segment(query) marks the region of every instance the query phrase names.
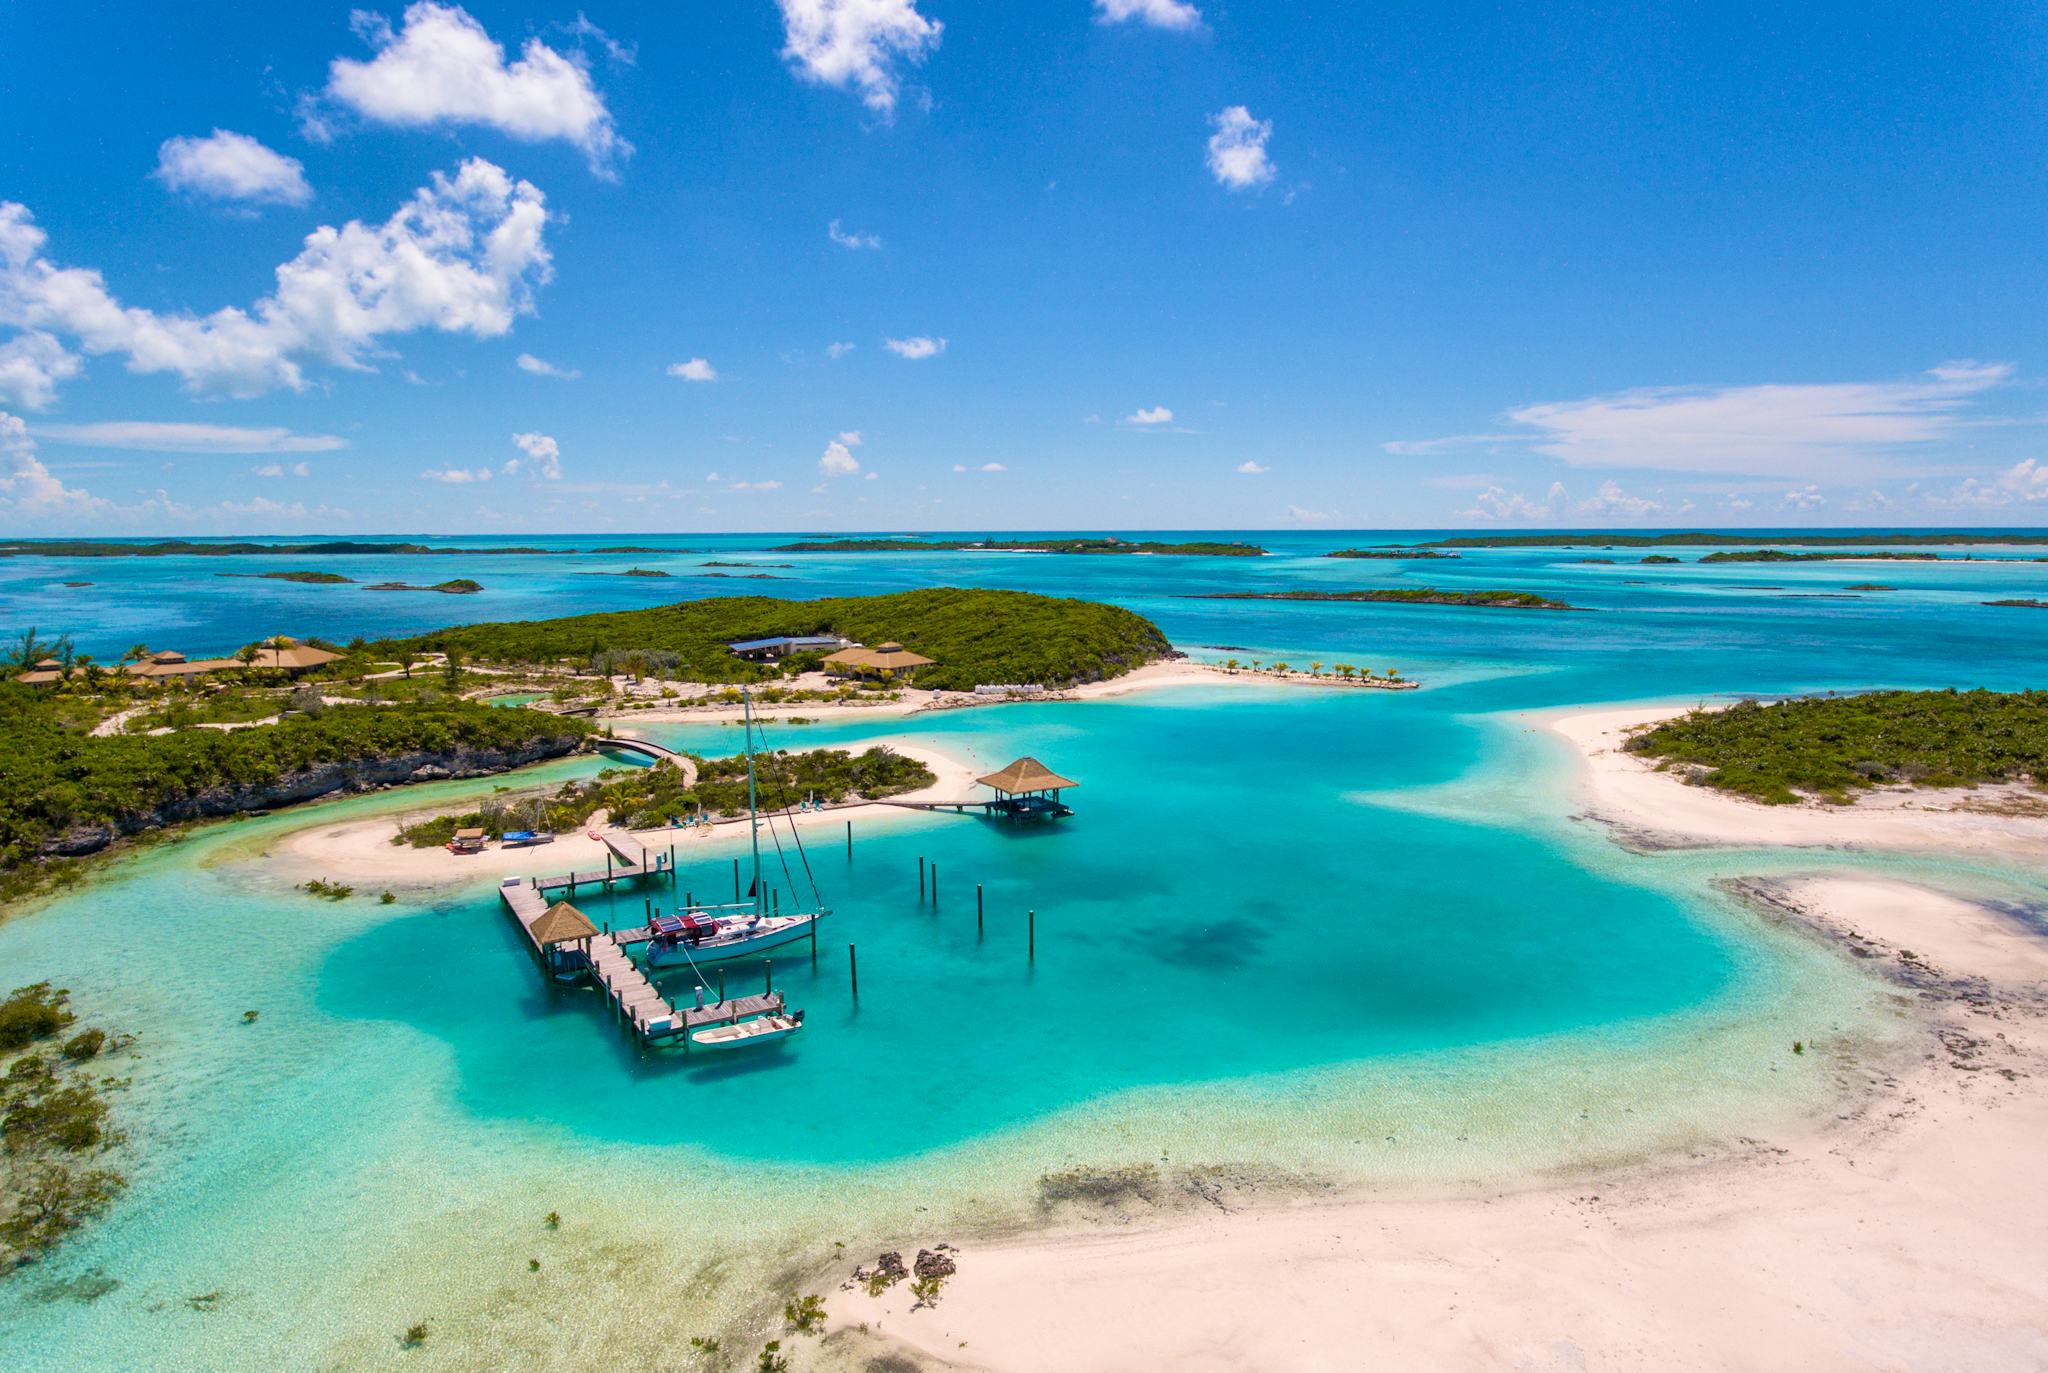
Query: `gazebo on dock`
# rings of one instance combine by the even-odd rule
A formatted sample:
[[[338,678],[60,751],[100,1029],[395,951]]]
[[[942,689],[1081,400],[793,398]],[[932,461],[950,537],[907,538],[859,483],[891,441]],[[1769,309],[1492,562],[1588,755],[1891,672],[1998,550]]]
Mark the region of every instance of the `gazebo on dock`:
[[[588,959],[587,950],[561,947],[567,945],[578,945],[600,933],[595,924],[575,906],[565,901],[557,901],[532,922],[530,933],[536,945],[543,950],[551,971],[558,974],[586,966]]]
[[[987,806],[988,815],[1016,819],[1049,819],[1070,816],[1073,812],[1061,799],[1061,791],[1080,785],[1053,772],[1036,759],[1028,756],[1020,758],[997,772],[980,777],[978,782],[996,792],[998,798]]]

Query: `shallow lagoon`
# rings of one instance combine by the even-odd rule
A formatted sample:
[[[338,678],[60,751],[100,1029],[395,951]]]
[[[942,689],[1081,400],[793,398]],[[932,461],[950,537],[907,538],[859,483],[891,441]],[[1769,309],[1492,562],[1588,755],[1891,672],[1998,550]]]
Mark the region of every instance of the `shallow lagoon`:
[[[776,979],[812,1017],[805,1036],[758,1065],[633,1053],[587,993],[544,988],[484,884],[421,904],[315,903],[252,860],[296,815],[245,821],[140,855],[99,886],[0,928],[0,958],[14,982],[58,977],[90,1015],[146,1035],[122,1109],[136,1142],[135,1188],[104,1226],[0,1294],[0,1353],[26,1369],[372,1366],[401,1357],[385,1334],[432,1312],[437,1364],[488,1367],[509,1340],[537,1367],[672,1349],[678,1327],[622,1318],[600,1338],[563,1329],[555,1306],[566,1294],[617,1291],[648,1271],[693,1274],[704,1309],[731,1307],[749,1275],[830,1256],[830,1240],[1032,1217],[1039,1174],[1075,1164],[1224,1164],[1295,1185],[1496,1179],[1720,1140],[1807,1112],[1845,1082],[1828,1052],[1792,1059],[1789,1039],[1850,1045],[1888,1034],[1888,998],[1824,953],[1736,911],[1712,884],[1724,874],[1811,870],[1811,856],[1623,853],[1565,818],[1559,750],[1510,712],[1571,702],[1873,684],[2032,684],[2044,663],[2010,617],[1975,600],[2040,590],[2039,567],[1884,567],[1900,598],[1818,602],[1762,587],[1866,579],[1867,567],[1662,569],[1654,587],[1621,588],[1616,568],[1517,553],[1417,566],[1433,583],[1526,587],[1608,610],[1568,616],[1179,599],[1219,584],[1364,584],[1403,570],[1292,557],[1224,567],[1172,559],[840,560],[861,589],[976,577],[1112,597],[1155,615],[1179,643],[1398,667],[1431,683],[1423,693],[1194,689],[1129,701],[1008,707],[917,720],[775,728],[772,744],[799,748],[909,732],[994,767],[1025,751],[1082,780],[1073,821],[1033,834],[947,817],[862,825],[850,864],[836,832],[809,852],[832,916],[818,954],[776,959]],[[1892,859],[1861,864],[2039,897],[2027,876]],[[730,881],[730,842],[686,862],[682,881],[712,892]],[[649,726],[675,745],[724,752],[737,729]],[[939,908],[917,902],[918,856],[940,864]],[[342,802],[322,814],[424,804],[414,792]],[[860,1005],[846,986],[846,942],[861,949]],[[525,1282],[525,1253],[546,1244],[546,1284]],[[1038,910],[1037,959],[1024,957],[1024,910]],[[986,888],[986,933],[975,936],[973,884]],[[548,1208],[569,1217],[560,1235],[535,1233]],[[619,896],[616,919],[637,920],[641,897]]]

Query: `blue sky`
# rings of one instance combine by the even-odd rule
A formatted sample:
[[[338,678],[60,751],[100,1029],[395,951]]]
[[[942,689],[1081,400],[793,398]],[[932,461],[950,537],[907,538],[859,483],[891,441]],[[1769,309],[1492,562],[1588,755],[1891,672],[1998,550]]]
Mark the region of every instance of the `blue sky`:
[[[1556,525],[2041,524],[2048,513],[2048,267],[2048,20],[2030,6],[1533,6],[1094,0],[721,0],[682,6],[214,4],[203,26],[136,4],[0,8],[7,141],[0,148],[0,528],[15,533]]]

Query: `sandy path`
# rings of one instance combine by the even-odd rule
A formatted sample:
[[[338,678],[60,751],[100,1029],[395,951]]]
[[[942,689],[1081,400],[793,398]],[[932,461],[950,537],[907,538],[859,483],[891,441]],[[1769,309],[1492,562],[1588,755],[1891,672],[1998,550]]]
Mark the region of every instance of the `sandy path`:
[[[1922,1059],[1827,1130],[1761,1143],[1741,1157],[1523,1191],[1305,1204],[1154,1227],[1087,1231],[967,1246],[937,1308],[912,1312],[906,1283],[879,1299],[844,1291],[831,1297],[835,1347],[854,1365],[888,1343],[954,1367],[1073,1373],[1119,1370],[1593,1369],[2040,1369],[2048,1366],[2048,1189],[2039,1161],[2048,1115],[2040,1074],[2048,1065],[2048,947],[1997,913],[1902,883],[1843,878],[1782,883],[1775,894],[1787,916],[1832,939],[1854,931],[1876,969],[1921,991]]]

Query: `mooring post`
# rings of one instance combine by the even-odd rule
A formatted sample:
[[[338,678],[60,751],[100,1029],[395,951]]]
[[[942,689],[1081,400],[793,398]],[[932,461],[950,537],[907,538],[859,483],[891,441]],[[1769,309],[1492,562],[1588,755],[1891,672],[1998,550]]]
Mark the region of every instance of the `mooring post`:
[[[613,879],[613,863],[611,850],[607,847],[605,851],[606,869],[606,879],[607,887],[611,886]]]
[[[737,904],[740,899],[740,862],[736,856],[733,860],[733,871],[734,900]]]
[[[939,889],[937,879],[937,867],[935,863],[931,866],[931,902],[935,911],[939,903]]]
[[[978,936],[983,933],[984,923],[984,897],[982,884],[977,884],[976,888],[977,900],[977,932]]]
[[[725,984],[724,969],[721,967],[718,971],[718,1002],[722,1008],[725,1000]]]
[[[846,830],[846,852],[848,861],[850,862],[853,854],[853,847],[852,824],[850,820],[845,822]]]
[[[858,979],[856,946],[852,943],[848,943],[850,980],[853,999],[857,1003],[858,995]]]
[[[920,901],[924,900],[926,892],[926,877],[925,873],[926,859],[921,855],[918,859],[918,893]]]
[[[694,896],[693,892],[685,891],[685,908],[691,910],[695,909]]]
[[[779,916],[779,887],[772,887],[771,891],[772,909],[771,913],[776,916]]]
[[[644,896],[643,901],[644,910],[647,917],[647,923],[651,925],[653,919],[651,905],[651,898]]]
[[[1028,913],[1027,937],[1028,941],[1027,946],[1028,959],[1035,962],[1035,908]]]

